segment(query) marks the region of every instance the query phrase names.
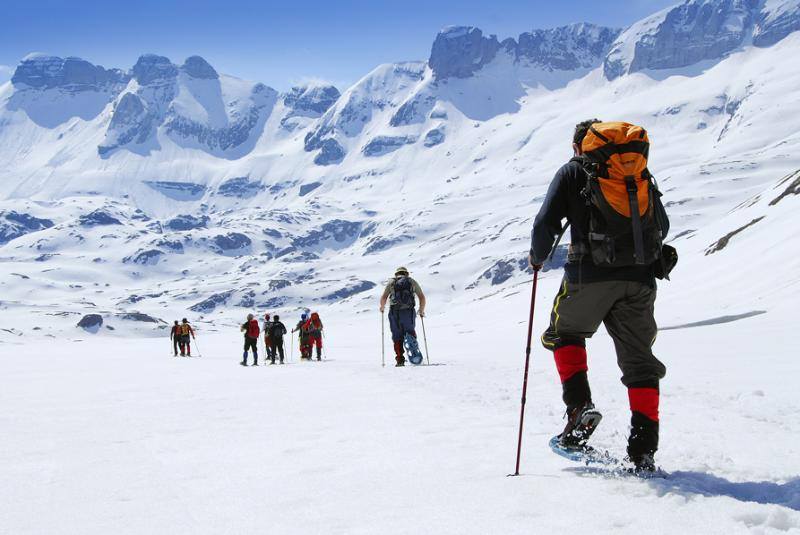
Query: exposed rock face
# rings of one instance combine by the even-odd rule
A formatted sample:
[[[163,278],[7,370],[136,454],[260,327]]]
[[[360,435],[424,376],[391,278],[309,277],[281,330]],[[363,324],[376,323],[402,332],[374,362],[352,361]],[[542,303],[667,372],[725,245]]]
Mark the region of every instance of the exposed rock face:
[[[83,215],[79,217],[80,226],[89,227],[111,225],[122,225],[121,221],[103,210],[96,210],[88,214]]]
[[[405,145],[416,143],[417,139],[415,136],[377,136],[365,145],[362,150],[363,155],[369,157],[375,157],[384,155],[394,151]]]
[[[235,177],[227,180],[220,185],[217,191],[218,194],[224,197],[249,198],[254,196],[266,189],[264,185],[256,181],[252,181],[247,177]]]
[[[47,89],[60,88],[75,92],[82,91],[99,91],[107,89],[111,86],[126,83],[130,77],[117,69],[107,69],[76,57],[61,58],[56,56],[36,55],[31,55],[21,61],[12,78],[12,82],[15,86],[24,88]]]
[[[77,327],[81,328],[88,332],[93,333],[91,334],[97,333],[103,324],[103,318],[98,314],[87,314],[81,318],[77,325]]]
[[[319,147],[321,150],[314,159],[314,164],[322,166],[331,165],[339,163],[345,158],[345,152],[341,145],[334,139],[326,139],[320,143]]]
[[[102,156],[107,154],[116,148],[132,143],[140,144],[145,142],[151,134],[156,126],[154,121],[155,117],[150,114],[141,98],[132,93],[125,93],[118,102],[111,119],[104,143],[98,146],[98,153]]]
[[[319,117],[329,109],[340,97],[340,93],[338,89],[331,85],[325,85],[321,86],[316,86],[294,87],[283,97],[284,104],[292,109],[294,113],[312,117]]]
[[[167,83],[175,79],[178,73],[178,69],[168,58],[152,54],[145,54],[139,58],[137,62],[132,69],[133,76],[141,86],[144,86],[156,83]]]
[[[437,79],[445,79],[450,77],[461,78],[466,78],[494,59],[501,45],[495,36],[485,37],[480,29],[473,27],[453,26],[444,29],[438,34],[433,44],[428,64],[433,71]]]
[[[53,227],[54,223],[50,220],[37,218],[28,214],[20,213],[13,211],[9,211],[0,213],[0,246],[12,240],[29,233],[38,231]]]
[[[443,128],[436,128],[436,129],[429,130],[425,136],[423,143],[425,147],[432,147],[440,144],[444,142],[445,138],[445,134]]]
[[[722,58],[744,44],[751,38],[756,46],[770,46],[794,31],[800,30],[800,3],[795,0],[772,0],[765,2],[754,0],[690,0],[671,9],[657,14],[635,24],[619,36],[605,60],[604,69],[607,78],[612,79],[625,74],[650,69],[667,69],[684,67],[706,60],[716,60]]]
[[[793,32],[800,30],[800,3],[796,0],[773,0],[768,2],[758,15],[753,40],[754,45],[761,47],[767,47],[776,43]]]
[[[598,66],[614,41],[621,32],[620,30],[584,23],[543,30],[536,30],[520,35],[515,50],[517,60],[549,70],[569,71],[584,68],[590,68]]]
[[[188,215],[179,215],[167,222],[165,226],[169,229],[175,231],[187,231],[197,229],[205,228],[210,220],[210,217],[204,215],[199,217]]]
[[[181,67],[181,70],[193,78],[200,79],[218,79],[219,76],[216,70],[203,58],[199,56],[189,56]]]

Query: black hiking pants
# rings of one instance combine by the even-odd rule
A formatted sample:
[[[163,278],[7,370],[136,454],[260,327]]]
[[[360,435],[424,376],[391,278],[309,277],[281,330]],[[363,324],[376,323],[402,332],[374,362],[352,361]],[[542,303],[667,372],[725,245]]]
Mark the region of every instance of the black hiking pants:
[[[254,364],[257,363],[258,353],[257,348],[258,342],[258,338],[252,338],[245,336],[244,343],[243,362],[247,363],[248,350],[252,349],[253,356],[253,360]]]
[[[178,356],[179,350],[179,346],[180,344],[179,337],[176,335],[172,337],[173,345],[174,355]]]
[[[629,455],[654,454],[658,444],[658,430],[659,380],[665,376],[666,368],[651,352],[657,333],[657,327],[654,317],[655,287],[640,282],[624,281],[607,281],[576,284],[565,279],[554,302],[549,326],[542,337],[542,344],[553,352],[563,388],[563,399],[569,409],[592,401],[587,377],[586,338],[591,338],[602,322],[614,342],[618,365],[622,372],[621,382],[627,387],[632,415],[632,428],[628,449]]]
[[[274,338],[270,340],[270,344],[271,352],[270,357],[273,362],[276,356],[279,356],[279,361],[282,362],[284,361],[284,357],[283,338]]]

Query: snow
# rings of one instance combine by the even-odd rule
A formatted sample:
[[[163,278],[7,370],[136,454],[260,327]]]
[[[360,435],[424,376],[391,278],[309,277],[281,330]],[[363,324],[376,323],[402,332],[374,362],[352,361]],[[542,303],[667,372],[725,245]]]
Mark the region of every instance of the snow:
[[[91,114],[73,97],[42,91],[25,103],[48,99],[61,115],[52,127],[10,102],[21,94],[9,83],[0,85],[0,209],[54,222],[0,246],[0,430],[0,479],[15,484],[0,486],[1,531],[12,533],[272,532],[281,533],[525,533],[563,530],[566,518],[600,532],[707,533],[800,532],[796,401],[797,349],[791,340],[800,288],[800,242],[796,238],[800,160],[800,63],[784,61],[800,51],[800,32],[769,47],[742,46],[728,56],[681,69],[637,72],[608,82],[600,65],[590,70],[551,74],[520,64],[504,53],[469,78],[437,81],[423,62],[382,65],[354,85],[321,117],[305,117],[288,130],[282,122],[292,111],[271,92],[258,127],[240,152],[210,150],[157,129],[148,144],[99,155],[119,93]],[[601,477],[553,455],[545,444],[563,425],[559,387],[551,356],[534,344],[521,478],[505,478],[513,466],[531,276],[522,268],[532,223],[554,171],[569,158],[573,124],[589,117],[627,120],[646,126],[652,143],[650,166],[664,194],[680,259],[671,282],[659,285],[657,354],[669,367],[663,391],[662,442],[657,459],[674,477],[650,481]],[[381,368],[377,298],[385,279],[398,264],[408,265],[430,299],[427,330],[434,367]],[[289,326],[305,307],[319,310],[327,326],[328,362],[250,369],[236,365],[242,352],[238,326],[248,312],[279,313]],[[159,104],[210,129],[232,124],[258,100],[255,84],[223,75],[216,82],[178,75],[174,98]],[[622,456],[628,422],[626,391],[619,382],[611,343],[603,330],[590,341],[590,374],[595,400],[605,416],[595,442]],[[202,358],[176,359],[168,355],[167,325],[185,315],[197,326]],[[542,274],[534,335],[542,332],[562,274],[555,268]],[[340,164],[314,165],[319,149],[305,151],[305,136],[317,131],[347,151]],[[360,149],[378,138],[410,141],[375,159]],[[79,220],[98,209],[124,224],[84,227]],[[76,327],[86,314],[100,314],[105,322],[95,335]],[[224,196],[219,187],[235,178],[248,186],[247,196]],[[412,121],[391,124],[401,105],[419,102]],[[205,223],[182,231],[168,226],[178,214]],[[442,143],[426,147],[426,134],[434,129],[447,133]],[[130,313],[148,314],[162,323],[125,320]],[[218,247],[229,235],[232,243],[249,245],[231,250]],[[130,262],[139,256],[159,260],[146,266]]]
[[[16,483],[0,488],[5,528],[13,533],[119,532],[240,533],[266,529],[281,533],[467,533],[552,531],[564,526],[564,503],[570,503],[569,521],[597,532],[707,533],[790,532],[800,529],[797,428],[791,423],[799,407],[791,381],[782,380],[798,371],[792,348],[762,342],[782,337],[787,325],[779,311],[733,323],[660,333],[656,349],[670,369],[663,383],[661,463],[674,474],[670,479],[647,481],[598,476],[549,452],[546,442],[563,425],[557,377],[548,352],[534,347],[520,478],[505,477],[513,471],[525,332],[526,287],[517,295],[481,306],[480,323],[468,308],[439,312],[426,320],[433,367],[381,368],[377,313],[355,320],[323,315],[329,333],[326,363],[298,363],[296,352],[289,366],[246,368],[237,365],[242,341],[236,324],[197,328],[202,358],[172,358],[168,339],[128,339],[123,345],[109,337],[27,342],[23,356],[13,344],[0,349],[4,435],[14,438],[0,444],[2,478]],[[590,342],[590,371],[595,400],[606,417],[595,435],[596,444],[621,454],[626,431],[627,397],[618,377],[611,341],[603,333]],[[558,279],[545,277],[536,315],[544,319]],[[659,317],[670,308],[659,305]]]

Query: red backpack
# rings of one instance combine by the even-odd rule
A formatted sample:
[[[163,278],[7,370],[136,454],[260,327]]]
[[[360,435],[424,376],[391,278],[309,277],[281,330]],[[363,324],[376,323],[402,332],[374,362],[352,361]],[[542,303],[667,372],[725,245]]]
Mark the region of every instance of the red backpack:
[[[247,332],[247,336],[250,338],[258,338],[260,333],[260,329],[257,320],[254,319],[249,321]]]

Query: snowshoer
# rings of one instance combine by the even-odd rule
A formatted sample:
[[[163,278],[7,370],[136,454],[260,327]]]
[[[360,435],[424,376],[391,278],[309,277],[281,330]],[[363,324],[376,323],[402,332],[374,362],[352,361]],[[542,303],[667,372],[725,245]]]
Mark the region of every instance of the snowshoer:
[[[646,167],[649,144],[646,132],[640,127],[624,123],[604,123],[591,119],[577,124],[573,138],[574,157],[556,173],[533,225],[529,262],[534,269],[540,269],[552,251],[556,238],[567,228],[560,225],[564,218],[571,227],[571,242],[563,282],[554,302],[549,326],[542,336],[543,347],[553,352],[566,406],[567,423],[559,438],[560,447],[585,450],[587,441],[602,417],[593,404],[587,374],[586,342],[603,322],[614,342],[623,383],[627,388],[632,418],[627,454],[637,471],[652,471],[659,438],[659,380],[665,376],[666,367],[651,353],[657,330],[654,314],[656,291],[655,277],[664,278],[669,274],[662,257],[672,248],[661,244],[670,227],[658,192]]]
[[[323,324],[322,323],[319,315],[317,312],[313,312],[310,316],[306,325],[306,329],[308,333],[308,355],[311,359],[315,345],[316,347],[317,361],[321,361]]]
[[[179,341],[180,355],[191,357],[191,339],[195,339],[195,332],[188,322],[187,318],[183,318],[181,323],[179,326]]]
[[[396,358],[396,366],[405,366],[404,348],[403,343],[406,332],[415,338],[417,337],[415,329],[416,303],[415,296],[419,298],[419,317],[425,317],[426,298],[419,285],[410,275],[408,269],[404,267],[400,267],[395,270],[395,276],[388,281],[380,300],[380,312],[384,312],[387,301],[390,305],[388,316]]]
[[[240,364],[247,367],[248,350],[252,348],[253,358],[253,365],[258,367],[258,359],[257,346],[260,332],[258,322],[254,317],[253,314],[248,314],[246,322],[241,326],[241,330],[244,334],[244,344],[243,359]]]
[[[287,332],[285,325],[280,320],[279,315],[274,315],[270,327],[269,337],[271,345],[271,364],[275,364],[276,353],[279,354],[279,360],[280,364],[284,364],[284,356],[283,337]]]
[[[302,360],[310,360],[311,356],[310,348],[308,344],[308,340],[309,338],[307,326],[308,320],[308,314],[302,312],[300,320],[292,331],[291,333],[298,332],[299,345]]]
[[[266,313],[264,317],[263,329],[262,330],[264,334],[264,341],[267,355],[265,356],[274,362],[274,354],[272,346],[270,339],[270,333],[272,322],[270,319],[270,314]]]
[[[173,346],[174,357],[177,357],[179,352],[180,336],[180,326],[178,320],[175,320],[170,332],[170,338],[172,342]]]

